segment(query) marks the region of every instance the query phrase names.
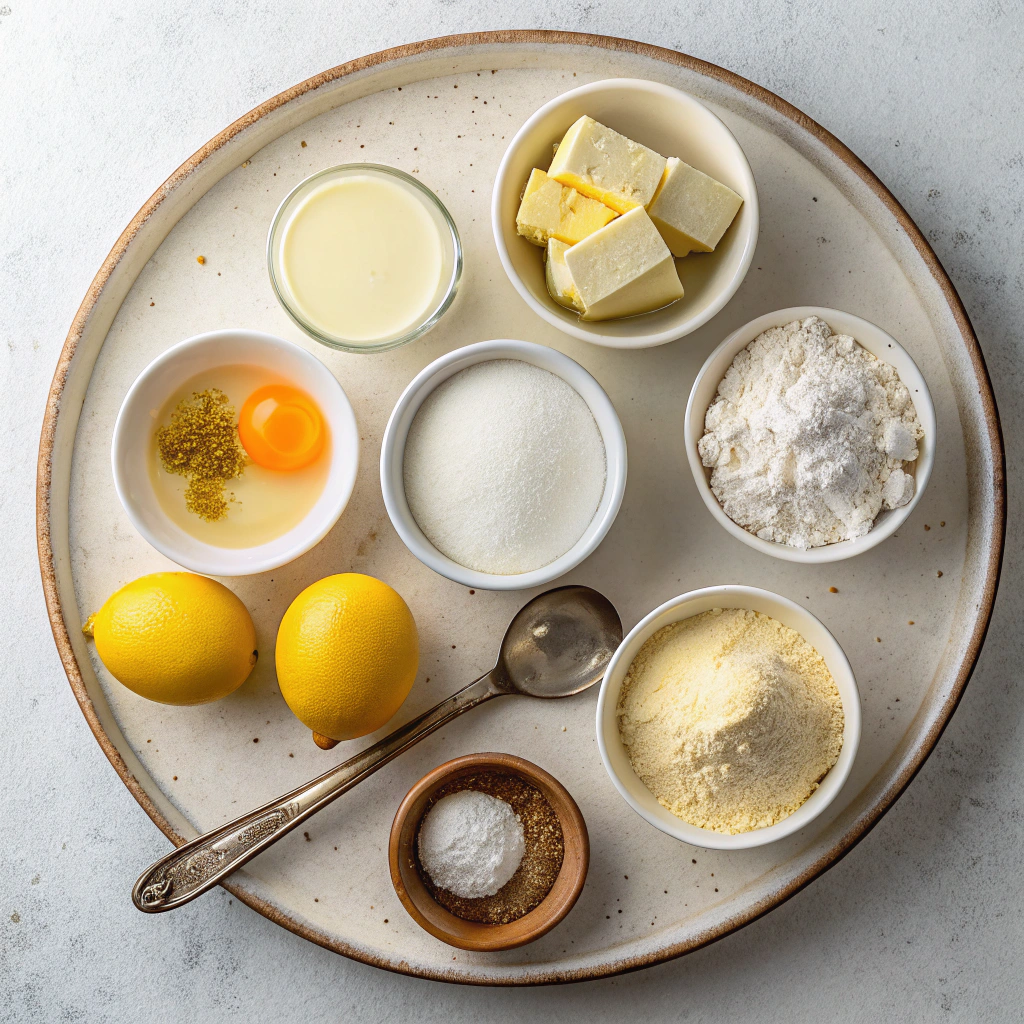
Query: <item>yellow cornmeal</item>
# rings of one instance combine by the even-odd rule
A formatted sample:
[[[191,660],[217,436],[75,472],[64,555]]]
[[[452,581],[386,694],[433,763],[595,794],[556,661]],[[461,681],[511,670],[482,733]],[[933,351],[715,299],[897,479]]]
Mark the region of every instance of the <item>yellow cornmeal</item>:
[[[743,609],[714,609],[660,629],[644,643],[627,672],[617,709],[620,733],[635,771],[662,806],[692,825],[731,835],[769,826],[787,818],[806,801],[838,759],[843,740],[844,714],[837,687],[821,655],[798,633],[767,615]]]

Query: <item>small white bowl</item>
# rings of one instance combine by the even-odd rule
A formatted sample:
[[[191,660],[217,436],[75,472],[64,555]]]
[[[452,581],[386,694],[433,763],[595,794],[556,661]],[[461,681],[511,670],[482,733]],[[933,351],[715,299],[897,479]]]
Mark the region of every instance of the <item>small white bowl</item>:
[[[498,253],[509,279],[527,304],[552,326],[579,339],[612,348],[647,348],[667,343],[692,332],[718,313],[735,293],[748,271],[757,241],[759,218],[755,181],[740,145],[725,124],[698,100],[672,87],[640,79],[610,79],[586,85],[556,97],[533,114],[514,137],[500,163],[492,195],[492,228]],[[712,254],[691,254],[676,263],[687,295],[678,301],[654,312],[618,320],[587,322],[552,300],[546,290],[542,250],[517,234],[515,220],[523,188],[533,168],[548,169],[552,159],[552,145],[584,114],[668,157],[677,156],[730,187],[745,200],[738,215]]]
[[[627,464],[625,439],[619,418],[607,394],[593,376],[571,358],[549,347],[521,341],[500,339],[481,342],[455,350],[429,364],[410,383],[400,397],[390,417],[383,438],[380,467],[382,492],[389,517],[404,543],[419,560],[441,575],[470,588],[497,591],[521,590],[547,584],[577,566],[599,546],[617,516],[625,489]],[[427,539],[410,511],[404,488],[404,451],[408,432],[419,409],[430,393],[448,378],[474,364],[497,359],[517,359],[545,369],[567,381],[587,403],[600,430],[606,452],[606,480],[604,493],[590,525],[576,544],[553,562],[530,572],[511,575],[490,574],[467,568],[444,555]]]
[[[317,544],[337,522],[354,489],[358,464],[359,437],[354,412],[340,384],[327,367],[306,350],[274,336],[250,330],[230,329],[203,334],[176,344],[150,363],[129,389],[115,423],[112,446],[112,466],[116,492],[132,524],[153,547],[186,569],[214,576],[243,576],[271,570],[290,562]],[[219,366],[256,365],[281,376],[311,396],[322,412],[330,433],[330,465],[323,493],[303,520],[282,536],[256,547],[234,549],[215,546],[193,538],[165,514],[153,489],[148,464],[157,415],[169,397],[189,379]]]
[[[859,743],[861,727],[860,696],[853,672],[842,648],[820,620],[796,603],[761,589],[737,585],[723,585],[693,591],[666,602],[643,618],[627,635],[609,663],[600,690],[597,711],[597,740],[602,761],[616,789],[638,814],[661,831],[691,845],[707,849],[738,850],[765,845],[796,832],[822,813],[840,792],[851,771]],[[617,708],[622,685],[629,667],[644,643],[660,628],[715,608],[743,608],[767,614],[799,633],[823,658],[836,683],[841,698],[845,720],[842,748],[836,763],[804,804],[788,817],[772,826],[737,834],[725,834],[688,824],[662,806],[634,771],[619,733]]]
[[[704,503],[721,525],[732,535],[754,549],[780,559],[807,564],[821,564],[849,558],[871,549],[891,535],[905,522],[921,498],[930,477],[934,461],[936,427],[934,406],[923,376],[909,354],[884,330],[864,319],[841,311],[816,306],[799,306],[765,314],[733,332],[709,356],[694,381],[685,412],[684,441],[691,471]],[[834,333],[852,336],[861,346],[881,360],[894,366],[910,392],[925,437],[918,443],[919,455],[915,462],[909,464],[915,479],[915,493],[908,504],[898,509],[881,511],[869,533],[861,537],[805,550],[758,538],[728,517],[710,487],[710,471],[703,464],[696,446],[704,433],[706,411],[715,397],[719,385],[736,355],[765,330],[816,315],[829,324]]]

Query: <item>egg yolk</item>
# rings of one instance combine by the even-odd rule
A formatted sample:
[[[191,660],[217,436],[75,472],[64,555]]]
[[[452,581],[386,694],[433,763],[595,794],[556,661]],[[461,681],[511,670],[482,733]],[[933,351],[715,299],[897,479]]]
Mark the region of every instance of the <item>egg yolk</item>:
[[[298,389],[285,385],[268,385],[258,389],[247,398],[240,411],[238,430],[240,440],[245,450],[256,464],[272,470],[289,471],[300,469],[313,463],[323,451],[325,440],[325,429],[321,413],[310,397]]]

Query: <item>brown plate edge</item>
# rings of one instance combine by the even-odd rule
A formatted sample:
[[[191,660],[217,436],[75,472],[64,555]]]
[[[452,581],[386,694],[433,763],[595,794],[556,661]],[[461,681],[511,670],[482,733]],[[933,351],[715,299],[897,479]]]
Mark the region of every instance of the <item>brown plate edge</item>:
[[[591,968],[533,973],[520,978],[487,979],[416,968],[401,961],[386,960],[334,940],[287,915],[273,905],[229,882],[223,885],[236,898],[275,923],[316,944],[356,960],[391,971],[434,980],[483,985],[523,985],[573,982],[612,976],[665,962],[700,948],[753,921],[786,901],[847,854],[874,826],[908,786],[934,748],[958,704],[978,660],[991,619],[1003,557],[1006,522],[1005,456],[1000,420],[986,363],[963,303],[932,248],[905,209],[880,180],[847,146],[800,110],[768,90],[728,70],[677,51],[626,39],[593,34],[540,30],[502,30],[440,37],[387,49],[334,67],[274,96],[235,121],[182,164],[150,197],[119,237],[94,278],[68,332],[48,394],[37,463],[36,534],[44,596],[55,642],[74,694],[99,745],[126,786],[153,821],[177,847],[184,842],[143,789],[104,730],[85,685],[63,617],[50,534],[50,494],[54,441],[61,399],[77,344],[104,288],[134,237],[167,196],[184,182],[206,158],[275,109],[330,82],[379,65],[451,47],[496,44],[531,44],[584,46],[626,52],[686,68],[745,92],[795,123],[840,158],[875,193],[903,228],[943,293],[970,357],[984,412],[992,464],[993,533],[983,591],[971,637],[951,691],[935,723],[880,801],[830,850],[785,887],[696,938],[650,953]]]

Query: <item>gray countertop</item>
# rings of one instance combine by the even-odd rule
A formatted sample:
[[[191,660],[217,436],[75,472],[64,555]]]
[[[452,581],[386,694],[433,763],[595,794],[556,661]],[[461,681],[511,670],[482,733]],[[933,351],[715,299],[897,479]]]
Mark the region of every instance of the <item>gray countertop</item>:
[[[1024,380],[1017,369],[1024,312],[1024,8],[991,0],[793,3],[788,0],[602,0],[538,6],[511,0],[497,12],[479,0],[266,0],[122,4],[112,0],[4,0],[0,8],[0,361],[4,389],[0,506],[5,535],[0,607],[3,683],[0,692],[0,795],[4,824],[0,860],[0,1021],[329,1020],[498,1021],[511,1016],[572,1021],[1021,1020],[1024,871],[1024,740],[1018,671],[1024,658],[1019,581],[1022,543],[1013,501],[1020,472],[1014,441],[1023,427]],[[989,361],[1007,442],[1011,513],[1002,583],[986,647],[959,709],[924,769],[889,814],[844,860],[785,905],[740,932],[674,963],[604,982],[531,990],[470,989],[390,975],[317,948],[241,906],[221,889],[170,916],[146,917],[133,910],[127,888],[141,867],[165,852],[168,845],[110,768],[74,702],[51,638],[42,598],[33,534],[35,456],[45,396],[65,334],[93,275],[125,224],[166,175],[224,126],[258,102],[322,69],[382,48],[450,32],[520,27],[559,28],[626,36],[678,49],[724,66],[775,91],[836,134],[875,171],[922,228],[960,292]]]

